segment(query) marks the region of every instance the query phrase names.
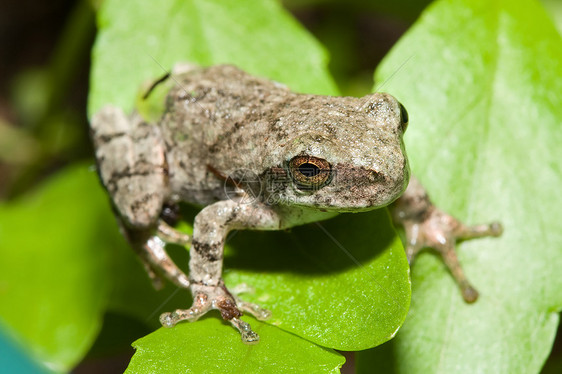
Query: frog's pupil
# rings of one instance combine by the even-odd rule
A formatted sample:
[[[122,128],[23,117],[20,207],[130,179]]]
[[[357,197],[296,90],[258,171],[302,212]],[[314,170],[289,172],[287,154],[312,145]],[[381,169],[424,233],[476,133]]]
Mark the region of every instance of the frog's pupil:
[[[298,171],[305,176],[309,178],[313,177],[319,174],[321,169],[317,166],[313,164],[309,163],[303,163],[298,167]]]

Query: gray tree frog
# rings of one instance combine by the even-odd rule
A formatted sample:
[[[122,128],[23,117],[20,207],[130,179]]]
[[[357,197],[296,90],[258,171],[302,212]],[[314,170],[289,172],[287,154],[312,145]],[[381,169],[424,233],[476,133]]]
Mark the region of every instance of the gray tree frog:
[[[160,320],[163,326],[170,327],[183,320],[194,321],[211,309],[218,309],[223,317],[239,330],[245,343],[257,342],[259,337],[240,317],[244,311],[264,320],[270,313],[256,305],[244,302],[226,288],[222,279],[223,247],[229,230],[278,230],[330,218],[341,212],[361,212],[391,205],[393,220],[405,227],[407,256],[411,262],[422,247],[432,247],[438,250],[459,285],[467,303],[476,300],[477,294],[467,281],[458,262],[454,249],[456,239],[501,234],[501,227],[498,223],[468,227],[433,206],[423,188],[414,177],[409,183],[409,168],[402,138],[408,123],[407,111],[394,97],[385,93],[375,93],[362,98],[321,96],[295,93],[278,83],[252,76],[233,66],[224,65],[204,68],[179,64],[173,72],[156,82],[147,92],[146,97],[162,95],[162,109],[156,117],[134,111],[130,116],[115,106],[106,106],[92,117],[91,127],[100,178],[110,196],[123,232],[142,260],[148,273],[156,283],[161,274],[178,286],[190,289],[194,299],[191,308],[162,314]],[[180,201],[204,207],[195,218],[192,237],[177,231],[168,222]],[[165,243],[190,244],[189,276],[176,266],[166,252]]]

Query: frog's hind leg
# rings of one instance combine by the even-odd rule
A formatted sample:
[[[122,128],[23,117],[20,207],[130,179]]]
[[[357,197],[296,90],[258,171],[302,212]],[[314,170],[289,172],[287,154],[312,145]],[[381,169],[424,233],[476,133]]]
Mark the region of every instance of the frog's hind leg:
[[[127,238],[139,256],[144,266],[156,289],[162,288],[163,284],[160,274],[179,287],[188,288],[190,284],[188,277],[173,261],[169,256],[165,248],[166,242],[182,245],[188,245],[191,239],[186,234],[178,232],[162,220],[159,220],[156,230],[140,230],[128,229],[121,225],[122,228]]]
[[[162,284],[159,274],[164,276],[180,287],[189,287],[188,277],[172,262],[165,249],[165,241],[184,245],[189,243],[189,237],[176,231],[164,221],[170,217],[169,212],[174,213],[174,207],[166,204],[168,185],[168,168],[165,151],[165,146],[159,127],[145,121],[143,117],[134,111],[129,117],[120,108],[109,105],[101,109],[92,119],[92,136],[96,149],[96,157],[99,175],[112,199],[113,206],[123,232],[130,243],[140,256],[149,275],[158,289]]]
[[[476,302],[478,293],[468,280],[459,262],[455,249],[457,241],[490,236],[500,236],[503,230],[501,224],[496,222],[489,224],[470,226],[464,224],[450,215],[434,206],[422,185],[413,177],[404,195],[391,206],[391,210],[394,222],[404,227],[406,235],[406,254],[411,264],[421,249],[429,247],[435,249],[442,257],[445,264],[460,287],[464,300],[468,303]]]

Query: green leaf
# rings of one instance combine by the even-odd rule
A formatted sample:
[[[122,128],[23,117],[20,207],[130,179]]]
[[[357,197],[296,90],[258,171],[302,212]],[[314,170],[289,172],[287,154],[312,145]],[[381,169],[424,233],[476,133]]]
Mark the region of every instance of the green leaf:
[[[78,362],[87,351],[98,333],[110,286],[106,272],[109,250],[107,243],[118,234],[113,219],[109,215],[108,202],[100,187],[95,172],[84,167],[74,167],[55,177],[36,191],[11,203],[0,205],[0,318],[30,351],[33,356],[51,369],[58,371],[68,370]]]
[[[422,254],[413,268],[413,293],[410,314],[398,336],[385,349],[361,354],[357,361],[363,373],[380,366],[382,372],[413,373],[471,373],[478,372],[537,373],[548,354],[555,335],[562,303],[562,260],[560,227],[562,199],[559,188],[562,184],[562,134],[560,127],[562,116],[562,41],[544,10],[534,1],[441,0],[435,3],[390,53],[376,72],[377,81],[384,82],[383,89],[397,96],[409,110],[411,121],[405,140],[413,172],[421,178],[437,205],[469,223],[482,223],[500,219],[506,229],[502,237],[473,240],[458,246],[458,252],[467,274],[482,295],[474,305],[464,304],[457,288],[443,266],[434,254]]]
[[[554,22],[554,23],[558,30],[558,32],[562,34],[562,3],[558,0],[541,0],[541,4],[542,3],[549,13]]]
[[[289,233],[283,232],[270,233],[240,232],[231,241],[233,249],[225,258],[225,280],[230,287],[244,283],[256,288],[254,293],[241,295],[244,300],[256,303],[272,311],[272,317],[268,322],[320,345],[341,350],[360,350],[376,346],[392,338],[407,314],[410,296],[407,262],[399,239],[390,226],[386,210],[380,210],[368,213],[342,215],[329,221],[295,228]]]
[[[281,330],[253,319],[247,319],[260,335],[260,343],[253,345],[242,344],[239,336],[232,327],[216,318],[206,318],[195,323],[182,323],[171,329],[161,328],[153,333],[134,342],[136,352],[126,372],[127,374],[140,373],[272,373],[339,373],[339,369],[345,361],[344,357],[334,351],[320,347]],[[225,334],[223,330],[233,330],[231,334]]]
[[[284,83],[297,91],[322,94],[336,94],[337,90],[327,70],[327,56],[319,44],[274,0],[251,1],[201,0],[170,0],[155,2],[122,1],[108,0],[103,3],[98,16],[99,31],[94,50],[88,113],[93,114],[105,104],[111,103],[131,111],[140,84],[158,78],[178,62],[189,62],[201,65],[234,64],[253,74],[268,77]]]

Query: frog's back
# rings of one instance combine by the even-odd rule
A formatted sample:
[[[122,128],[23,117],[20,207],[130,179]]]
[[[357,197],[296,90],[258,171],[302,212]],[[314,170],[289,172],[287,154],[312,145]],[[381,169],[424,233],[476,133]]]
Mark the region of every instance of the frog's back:
[[[252,76],[233,66],[221,65],[207,68],[197,68],[173,78],[177,83],[167,96],[166,113],[159,124],[166,147],[170,186],[172,199],[205,205],[224,198],[225,177],[243,169],[258,174],[263,168],[263,155],[266,148],[281,140],[272,128],[281,107],[286,106],[295,95],[284,86],[264,79]]]

